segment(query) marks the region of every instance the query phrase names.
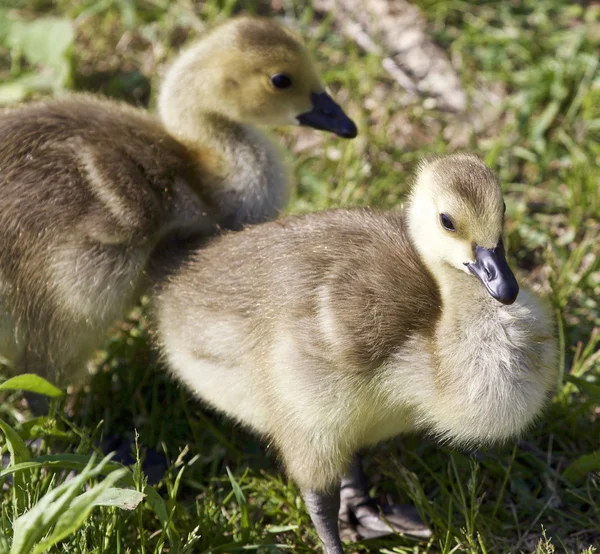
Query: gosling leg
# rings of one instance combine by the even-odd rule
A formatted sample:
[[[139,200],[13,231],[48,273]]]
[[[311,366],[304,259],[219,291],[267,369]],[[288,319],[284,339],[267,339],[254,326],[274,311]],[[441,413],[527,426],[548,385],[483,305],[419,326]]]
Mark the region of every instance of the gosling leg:
[[[342,479],[341,494],[341,505],[339,516],[342,526],[353,531],[360,538],[375,538],[395,533],[405,534],[421,538],[427,538],[431,536],[431,530],[420,518],[414,506],[408,505],[393,505],[381,504],[368,495],[368,486],[359,455],[355,455],[348,475]]]
[[[340,506],[340,491],[339,486],[334,489],[329,491],[323,492],[307,489],[302,492],[303,497],[313,523],[322,542],[326,554],[343,554],[343,550],[338,528],[338,514]]]

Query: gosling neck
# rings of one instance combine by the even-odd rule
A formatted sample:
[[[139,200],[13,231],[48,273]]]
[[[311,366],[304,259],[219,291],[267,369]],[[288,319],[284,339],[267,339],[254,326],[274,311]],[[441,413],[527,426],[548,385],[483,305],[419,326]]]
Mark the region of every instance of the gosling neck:
[[[162,122],[168,133],[187,147],[201,167],[204,176],[211,176],[216,180],[223,180],[231,171],[232,160],[230,154],[244,141],[246,133],[243,125],[215,112],[200,112],[186,109],[185,101],[175,109],[170,109],[167,113],[161,112]]]
[[[207,113],[221,111],[217,108],[222,102],[220,83],[223,82],[223,67],[211,62],[211,52],[216,46],[210,38],[196,43],[179,55],[166,73],[161,83],[157,105],[160,118],[168,130],[175,136],[181,136],[197,142],[198,134],[194,130],[197,123],[197,117]]]
[[[215,46],[209,40],[202,41],[180,56],[167,74],[160,92],[158,107],[160,117],[167,131],[187,148],[197,165],[201,178],[199,194],[209,202],[216,223],[225,228],[236,229],[245,225],[275,218],[287,202],[289,195],[289,180],[283,167],[279,151],[258,128],[240,120],[236,106],[225,103],[219,84],[226,81],[222,66],[211,63],[210,51]]]
[[[169,133],[186,147],[195,161],[201,176],[201,196],[208,200],[216,223],[223,228],[238,229],[248,224],[274,219],[285,206],[289,197],[289,178],[284,168],[278,148],[255,126],[239,122],[213,111],[200,111],[197,105],[190,106],[184,97],[179,103],[163,100],[160,115],[164,125]]]
[[[199,164],[204,180],[221,181],[231,170],[227,153],[227,146],[241,136],[240,130],[242,125],[226,115],[231,112],[230,107],[224,106],[220,93],[220,84],[223,80],[223,68],[211,63],[211,49],[214,45],[210,39],[197,43],[178,57],[166,74],[160,89],[158,104],[159,116],[168,133],[185,145]]]

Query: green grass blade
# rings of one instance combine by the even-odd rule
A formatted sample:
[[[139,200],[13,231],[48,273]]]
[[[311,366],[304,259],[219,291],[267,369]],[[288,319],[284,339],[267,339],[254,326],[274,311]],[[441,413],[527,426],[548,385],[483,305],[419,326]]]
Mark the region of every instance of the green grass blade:
[[[113,484],[123,477],[127,472],[126,468],[121,470],[116,470],[107,475],[102,482],[96,485],[90,490],[70,500],[67,510],[62,510],[54,526],[52,533],[45,539],[35,546],[32,554],[42,554],[48,550],[54,545],[67,537],[81,527],[92,511],[98,505],[102,505]]]
[[[566,468],[563,472],[563,477],[573,483],[577,483],[581,481],[587,473],[594,471],[600,471],[600,451],[581,456]]]
[[[600,403],[600,386],[591,383],[579,377],[577,377],[571,374],[566,374],[565,377],[566,381],[570,382],[576,385],[579,389],[583,391],[591,397],[595,401]]]

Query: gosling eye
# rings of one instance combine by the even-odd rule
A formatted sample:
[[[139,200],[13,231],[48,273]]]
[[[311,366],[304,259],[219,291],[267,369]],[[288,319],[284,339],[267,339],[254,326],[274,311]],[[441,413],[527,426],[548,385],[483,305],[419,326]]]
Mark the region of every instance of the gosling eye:
[[[441,224],[445,230],[452,232],[454,232],[455,228],[453,223],[449,216],[441,212],[440,216],[440,220]]]
[[[271,79],[272,84],[278,89],[284,89],[288,88],[293,84],[289,76],[283,73],[279,73],[272,76]]]
[[[503,200],[503,213],[506,213],[506,204]]]

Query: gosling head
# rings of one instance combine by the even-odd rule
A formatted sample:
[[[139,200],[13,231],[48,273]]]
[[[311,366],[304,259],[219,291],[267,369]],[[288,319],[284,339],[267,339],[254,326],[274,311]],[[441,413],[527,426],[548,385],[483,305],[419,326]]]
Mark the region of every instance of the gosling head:
[[[409,226],[411,237],[421,255],[432,272],[439,275],[442,268],[447,268],[468,273],[479,279],[492,297],[504,304],[511,304],[516,300],[519,290],[518,283],[506,260],[502,238],[505,208],[497,176],[474,155],[453,155],[422,164],[412,191],[408,214]]]
[[[159,99],[159,112],[167,127],[175,120],[185,119],[190,124],[202,114],[213,113],[241,123],[277,126],[281,125],[298,124],[332,132],[343,138],[354,138],[358,132],[356,126],[327,93],[307,50],[290,30],[272,20],[252,17],[241,17],[230,20],[214,29],[180,56],[167,74]]]

